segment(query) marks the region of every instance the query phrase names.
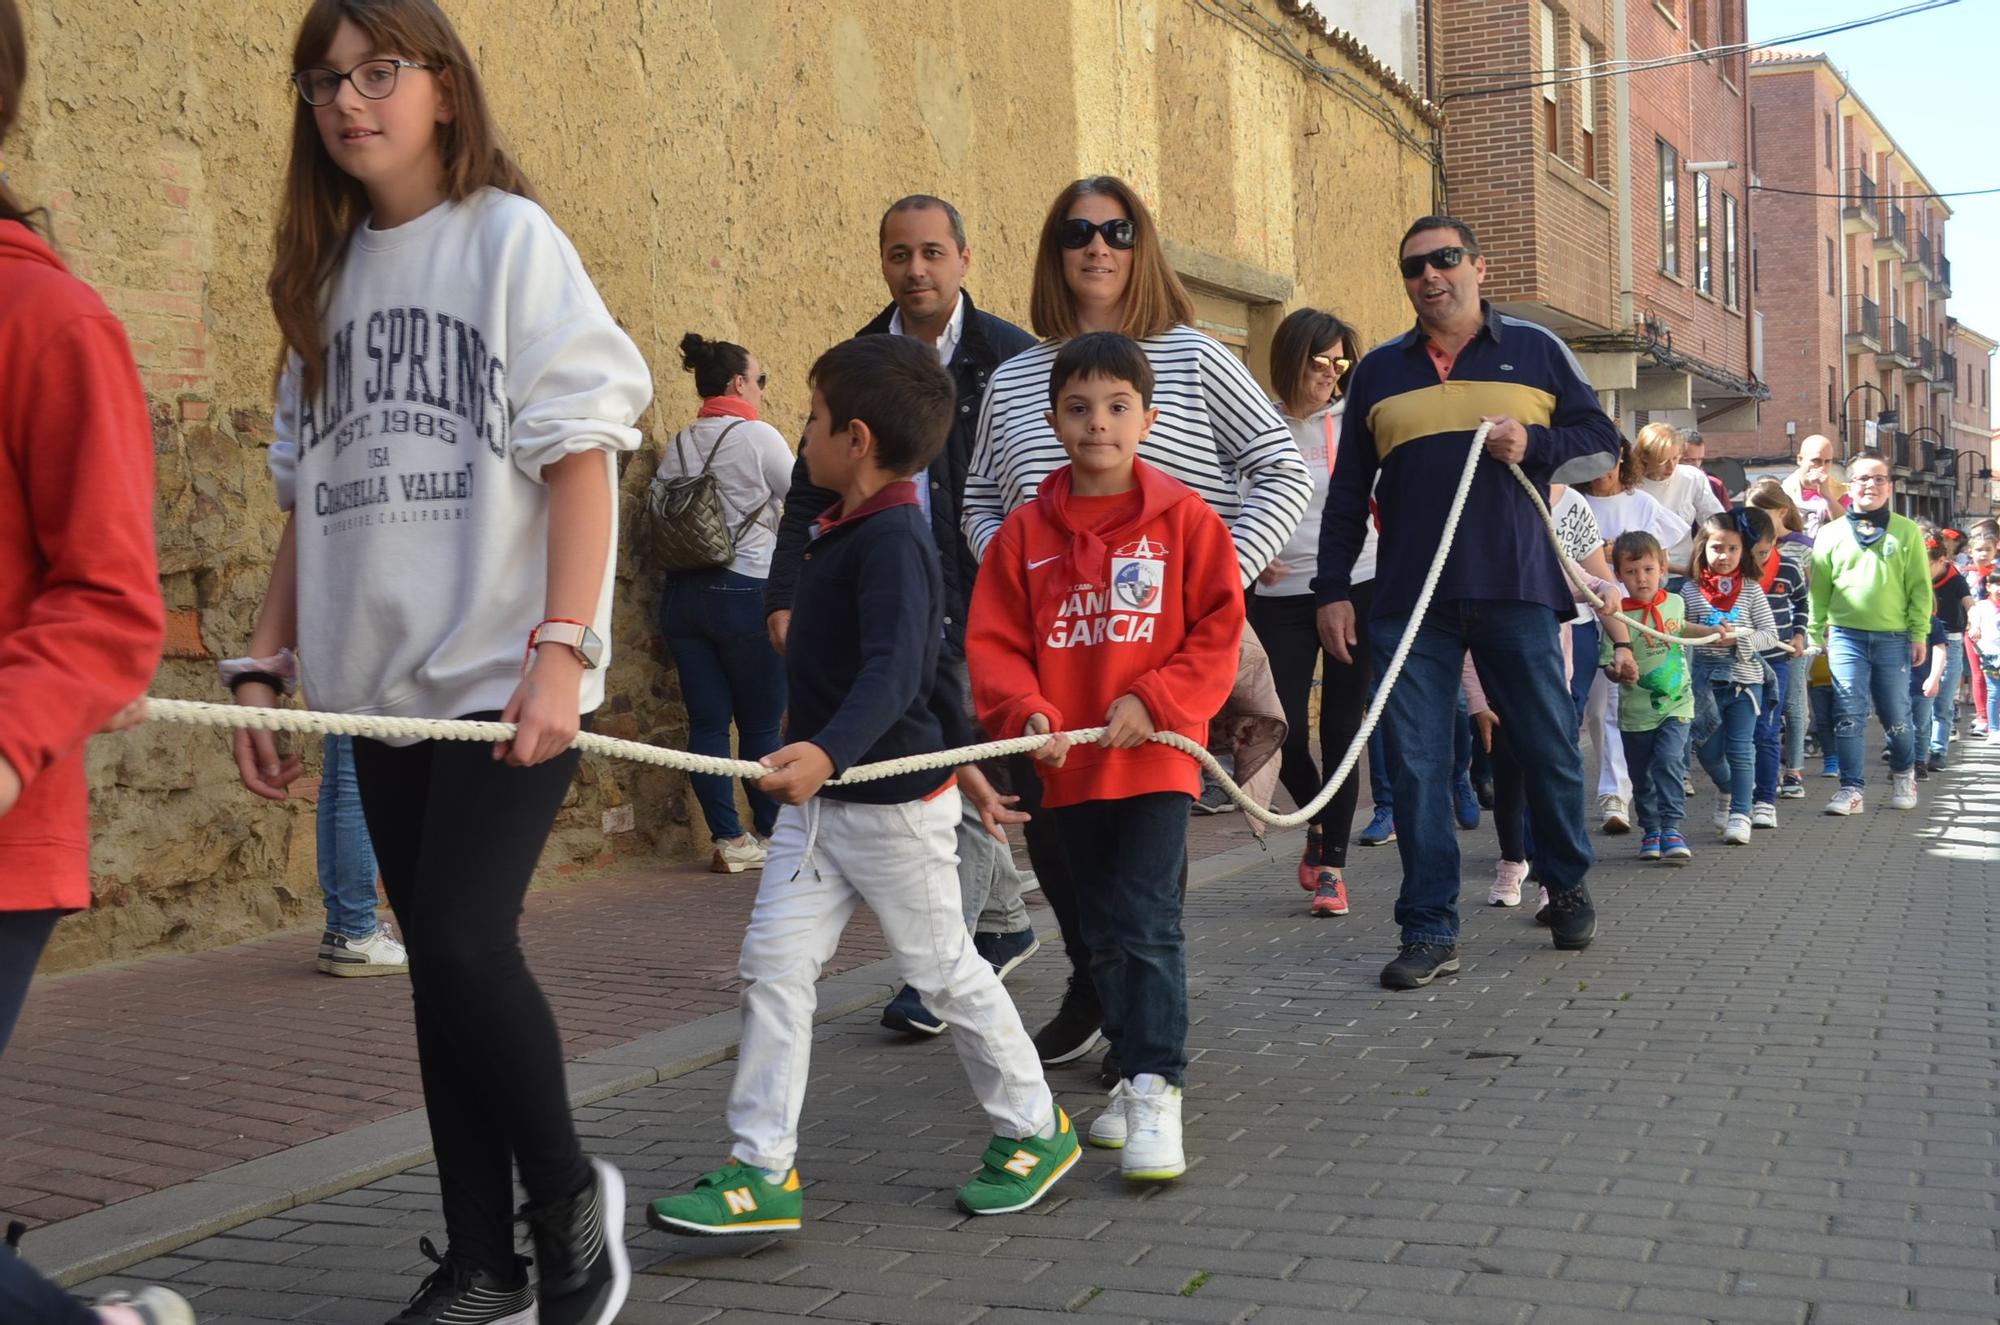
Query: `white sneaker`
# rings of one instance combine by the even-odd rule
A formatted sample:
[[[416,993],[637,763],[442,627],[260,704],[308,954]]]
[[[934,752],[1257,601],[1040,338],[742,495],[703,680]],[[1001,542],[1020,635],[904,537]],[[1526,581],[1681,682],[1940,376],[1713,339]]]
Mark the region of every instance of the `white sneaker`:
[[[1109,1149],[1123,1149],[1128,1140],[1128,1124],[1126,1100],[1130,1087],[1128,1082],[1121,1080],[1113,1087],[1105,1106],[1093,1119],[1087,1132],[1087,1141],[1094,1147]]]
[[[345,977],[365,977],[404,974],[409,970],[405,947],[395,939],[386,925],[381,925],[373,936],[360,940],[349,939],[329,931],[322,933],[316,968],[322,973]]]
[[[1148,1073],[1124,1082],[1127,1137],[1121,1153],[1121,1172],[1124,1179],[1136,1181],[1162,1181],[1180,1177],[1187,1170],[1182,1141],[1182,1089],[1167,1084],[1162,1077]]]
[[[1489,891],[1488,904],[1493,906],[1512,907],[1520,905],[1523,883],[1527,873],[1527,862],[1511,862],[1503,859],[1497,863],[1495,879]]]
[[[1750,821],[1753,828],[1766,829],[1774,829],[1778,826],[1777,809],[1774,802],[1758,802],[1753,805]]]
[[[1630,831],[1630,823],[1624,801],[1616,793],[1599,796],[1598,807],[1602,821],[1601,828],[1607,834],[1623,834]]]
[[[1725,794],[1718,797],[1712,818],[1713,825],[1719,832],[1727,827],[1733,801],[1729,795]]]
[[[1919,800],[1914,769],[1891,774],[1891,793],[1888,803],[1890,808],[1898,810],[1908,810],[1918,808]]]
[[[1722,832],[1722,840],[1725,844],[1746,845],[1752,841],[1752,823],[1749,816],[1738,814],[1731,814]]]
[[[1864,809],[1864,798],[1860,788],[1843,786],[1826,805],[1824,812],[1829,815],[1846,816],[1862,813]]]
[[[159,1286],[147,1286],[132,1292],[117,1292],[98,1299],[91,1306],[102,1308],[119,1308],[133,1313],[150,1325],[194,1325],[196,1318],[189,1302],[176,1292]]]
[[[753,834],[746,834],[736,841],[721,840],[714,843],[714,849],[709,872],[734,873],[750,869],[761,869],[767,858],[767,846]]]

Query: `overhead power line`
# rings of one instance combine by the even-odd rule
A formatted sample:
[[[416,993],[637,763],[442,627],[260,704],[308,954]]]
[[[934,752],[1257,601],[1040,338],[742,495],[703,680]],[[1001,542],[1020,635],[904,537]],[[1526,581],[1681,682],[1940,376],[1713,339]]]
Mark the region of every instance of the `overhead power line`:
[[[2000,194],[2000,187],[1980,189],[1938,192],[1881,194],[1881,198],[1892,203],[1904,199],[1942,199]],[[1857,200],[1859,195],[1852,192],[1820,192],[1790,189],[1752,184],[1750,188],[1756,191],[1792,196]]]

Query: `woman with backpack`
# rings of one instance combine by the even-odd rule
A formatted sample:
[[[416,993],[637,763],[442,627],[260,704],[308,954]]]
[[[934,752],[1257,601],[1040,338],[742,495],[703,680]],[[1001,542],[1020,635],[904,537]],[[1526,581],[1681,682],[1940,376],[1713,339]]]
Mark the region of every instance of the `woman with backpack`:
[[[766,376],[759,361],[741,346],[688,333],[681,341],[682,365],[693,374],[702,403],[695,419],[668,443],[648,498],[647,531],[656,564],[664,573],[660,626],[677,666],[689,725],[689,750],[728,758],[732,718],[738,730],[737,757],[753,761],[777,748],[786,699],[783,659],[772,649],[764,624],[764,594],[777,528],[796,458],[779,432],[759,418]],[[690,776],[715,848],[710,869],[728,874],[761,867],[778,808],[769,796],[745,782],[755,833],[744,832],[729,778],[697,774]]]

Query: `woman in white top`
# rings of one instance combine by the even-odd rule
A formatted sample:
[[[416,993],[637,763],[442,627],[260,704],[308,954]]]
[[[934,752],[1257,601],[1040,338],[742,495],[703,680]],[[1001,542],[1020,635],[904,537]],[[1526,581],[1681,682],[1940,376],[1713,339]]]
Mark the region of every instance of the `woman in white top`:
[[[1700,520],[1723,510],[1703,472],[1680,461],[1684,443],[1678,431],[1669,424],[1657,421],[1641,428],[1633,448],[1639,475],[1638,488],[1654,498],[1680,521],[1679,533],[1673,540],[1662,539],[1668,561],[1668,569],[1675,581],[1688,574],[1693,544],[1693,528]]]
[[[732,717],[737,728],[737,757],[752,761],[778,748],[786,695],[783,660],[772,648],[764,626],[763,599],[777,528],[796,459],[780,433],[758,417],[767,374],[743,346],[688,333],[681,342],[683,366],[693,373],[702,404],[696,418],[667,444],[658,472],[663,479],[708,473],[717,479],[726,518],[735,536],[735,556],[726,568],[668,573],[662,593],[661,629],[675,660],[689,722],[689,748],[697,753],[729,757]],[[744,783],[757,837],[743,831],[729,779],[719,775],[690,775],[714,848],[711,870],[728,873],[761,866],[777,812],[776,802],[750,782]]]
[[[1276,330],[1271,347],[1270,380],[1280,388],[1278,407],[1314,483],[1313,496],[1295,533],[1252,584],[1248,610],[1250,624],[1266,651],[1288,728],[1279,777],[1295,804],[1305,805],[1323,786],[1322,769],[1312,756],[1309,700],[1316,666],[1323,676],[1318,731],[1322,759],[1335,762],[1353,740],[1371,693],[1372,669],[1365,644],[1354,652],[1355,664],[1340,663],[1322,649],[1316,626],[1316,599],[1312,590],[1321,520],[1344,407],[1345,384],[1360,353],[1354,330],[1331,312],[1302,307],[1288,315]],[[1360,779],[1351,776],[1310,825],[1297,876],[1301,887],[1313,893],[1310,910],[1313,915],[1342,915],[1348,910],[1343,875]],[[1377,534],[1370,525],[1354,571],[1357,629],[1364,631],[1376,560]]]

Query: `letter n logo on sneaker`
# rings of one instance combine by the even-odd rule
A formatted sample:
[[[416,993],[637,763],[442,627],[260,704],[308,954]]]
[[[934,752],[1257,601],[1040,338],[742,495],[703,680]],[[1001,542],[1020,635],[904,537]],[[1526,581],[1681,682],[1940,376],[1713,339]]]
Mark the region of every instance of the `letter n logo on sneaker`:
[[[1003,1166],[1006,1171],[1016,1176],[1026,1178],[1039,1162],[1040,1158],[1024,1150],[1017,1150],[1012,1158]]]
[[[749,1187],[735,1189],[724,1191],[723,1196],[731,1216],[755,1213],[759,1207]]]

